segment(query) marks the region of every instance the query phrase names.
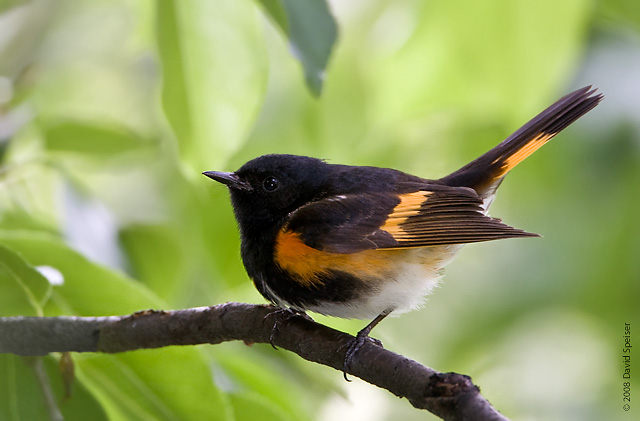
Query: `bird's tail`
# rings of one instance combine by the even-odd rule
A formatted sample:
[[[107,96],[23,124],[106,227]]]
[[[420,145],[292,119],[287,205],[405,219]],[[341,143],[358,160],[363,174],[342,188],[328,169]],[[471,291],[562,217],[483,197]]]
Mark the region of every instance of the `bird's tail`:
[[[445,184],[453,186],[462,186],[474,188],[482,198],[492,196],[506,174],[517,165],[561,131],[592,109],[601,101],[604,95],[595,93],[591,86],[586,86],[563,97],[540,113],[498,145],[483,155],[451,174],[441,179]]]

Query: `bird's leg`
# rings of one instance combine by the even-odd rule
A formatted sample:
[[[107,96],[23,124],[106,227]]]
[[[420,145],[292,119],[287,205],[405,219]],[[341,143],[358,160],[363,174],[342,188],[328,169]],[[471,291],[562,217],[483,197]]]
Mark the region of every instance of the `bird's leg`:
[[[313,321],[313,319],[303,311],[291,308],[283,307],[285,308],[278,308],[272,312],[267,314],[264,318],[265,320],[269,317],[275,317],[275,321],[269,339],[270,344],[274,349],[278,349],[274,344],[275,334],[279,329],[279,324],[286,322],[293,317],[298,316],[302,317],[308,320]]]
[[[365,340],[369,339],[377,345],[382,347],[382,343],[378,340],[370,337],[369,335],[372,329],[382,321],[387,316],[394,310],[388,309],[383,312],[357,333],[356,337],[350,342],[346,354],[343,369],[344,377],[346,381],[350,381],[347,376],[347,371],[354,356],[364,344]]]

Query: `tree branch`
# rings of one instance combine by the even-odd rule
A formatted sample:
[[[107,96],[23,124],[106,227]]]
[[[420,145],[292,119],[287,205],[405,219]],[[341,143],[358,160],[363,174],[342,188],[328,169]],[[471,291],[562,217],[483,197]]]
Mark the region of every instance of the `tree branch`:
[[[275,346],[294,352],[303,358],[342,371],[346,351],[353,336],[316,323],[306,317],[274,311],[273,306],[228,303],[215,306],[172,311],[144,311],[121,317],[16,317],[0,318],[0,352],[27,356],[42,355],[52,352],[98,352],[113,353],[174,345],[216,344],[240,339],[246,343],[271,343]],[[454,373],[441,373],[367,341],[352,359],[348,373],[389,391],[399,397],[406,397],[414,407],[427,410],[446,420],[506,420],[480,393],[469,377]]]

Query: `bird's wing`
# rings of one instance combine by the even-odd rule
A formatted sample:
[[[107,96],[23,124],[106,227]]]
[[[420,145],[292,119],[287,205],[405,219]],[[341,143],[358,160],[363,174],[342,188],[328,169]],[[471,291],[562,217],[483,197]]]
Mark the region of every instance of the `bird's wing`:
[[[346,254],[373,249],[388,249],[470,243],[516,237],[530,237],[539,235],[514,228],[486,215],[482,206],[482,201],[473,189],[426,184],[418,186],[412,191],[400,193],[390,192],[338,195],[309,203],[292,212],[286,224],[278,235],[296,238],[307,246],[326,252]]]

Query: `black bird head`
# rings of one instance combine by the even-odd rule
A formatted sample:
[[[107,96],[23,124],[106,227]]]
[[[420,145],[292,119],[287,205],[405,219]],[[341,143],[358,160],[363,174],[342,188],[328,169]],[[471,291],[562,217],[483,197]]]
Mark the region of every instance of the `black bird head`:
[[[278,224],[292,211],[306,203],[322,197],[326,192],[323,186],[329,172],[325,169],[330,165],[319,159],[301,156],[272,154],[261,156],[246,163],[237,171],[232,173],[213,171],[205,171],[204,175],[227,186],[230,192],[236,218],[242,231],[254,229],[264,229],[273,224]]]

